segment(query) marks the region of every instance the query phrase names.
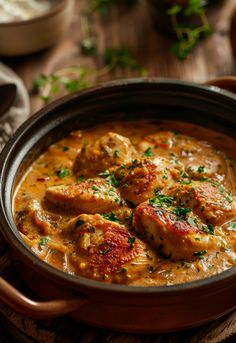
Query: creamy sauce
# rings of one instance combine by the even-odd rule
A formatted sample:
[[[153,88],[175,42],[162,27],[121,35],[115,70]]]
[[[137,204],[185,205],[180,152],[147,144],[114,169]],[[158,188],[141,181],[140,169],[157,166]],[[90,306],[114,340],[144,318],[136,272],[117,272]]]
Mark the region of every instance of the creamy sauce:
[[[53,5],[53,2],[48,0],[0,0],[0,23],[5,23],[13,21],[17,21],[28,20],[32,18],[43,14],[51,9]]]
[[[105,282],[121,283],[130,285],[155,286],[187,282],[207,277],[219,273],[236,265],[236,212],[232,209],[235,203],[236,152],[234,139],[198,126],[186,123],[169,121],[157,122],[115,123],[107,124],[88,130],[73,132],[68,136],[53,145],[34,162],[22,179],[15,193],[14,204],[15,220],[24,240],[39,258],[68,273],[79,275]],[[157,214],[165,212],[171,216],[177,213],[176,209],[188,209],[185,214],[175,218],[175,224],[185,224],[195,230],[197,225],[206,231],[195,231],[200,235],[194,236],[197,241],[203,239],[219,239],[220,244],[211,249],[198,249],[189,257],[180,258],[182,253],[181,248],[169,256],[139,231],[139,227],[131,217],[142,203],[152,208]],[[68,207],[67,197],[64,204],[50,203],[44,198],[50,188],[58,185],[67,187],[72,184],[82,184],[87,181],[86,188],[98,177],[103,180],[111,179],[112,174],[113,180],[107,194],[110,192],[120,207],[113,210],[98,210],[99,215],[95,214],[88,205],[88,210],[78,211],[76,203]],[[90,160],[84,164],[82,151],[93,144],[108,132],[113,132],[129,138],[137,153],[137,159],[133,159],[130,165],[126,160],[122,167],[116,166],[96,173],[94,156],[92,165]],[[160,171],[160,179],[163,184],[162,189],[154,190],[152,196],[145,198],[148,191],[141,194],[144,198],[137,204],[129,194],[129,188],[132,184],[118,182],[117,168],[124,168],[130,175],[135,174],[139,159],[153,160],[157,157],[167,159],[171,171],[167,168]],[[206,218],[191,205],[176,204],[177,199],[170,192],[171,186],[195,187],[200,184],[211,188],[220,198],[219,202],[229,213],[219,222],[220,214],[221,208],[217,209],[217,200],[213,200],[211,218],[206,212]],[[168,129],[167,137],[173,137],[153,143],[153,135],[160,135]],[[101,190],[95,183],[92,187],[95,198],[99,199]],[[121,152],[115,149],[111,154],[115,161]],[[109,236],[104,243],[103,232],[105,226]],[[109,225],[115,230],[117,236],[110,236]],[[208,175],[210,168],[216,168],[214,175]],[[191,243],[186,239],[184,244],[191,250]],[[201,206],[201,212],[206,211],[205,206]],[[77,161],[80,167],[74,168]],[[86,197],[81,206],[85,206]],[[165,202],[160,205],[160,199]],[[158,207],[154,201],[159,201]],[[123,247],[119,246],[121,240]]]

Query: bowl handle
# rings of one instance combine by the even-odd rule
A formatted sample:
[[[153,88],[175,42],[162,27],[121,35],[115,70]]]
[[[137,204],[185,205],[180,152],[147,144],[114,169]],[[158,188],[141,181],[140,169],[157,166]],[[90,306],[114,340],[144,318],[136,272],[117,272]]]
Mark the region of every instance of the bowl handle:
[[[219,77],[215,79],[207,81],[205,84],[208,85],[216,86],[232,92],[235,93],[236,93],[236,76],[222,76],[224,77]]]
[[[8,305],[15,310],[20,313],[27,316],[40,319],[41,318],[48,318],[66,314],[70,313],[76,310],[88,301],[84,296],[78,297],[68,297],[66,298],[40,302],[32,300],[24,295],[6,281],[0,276],[0,301]]]

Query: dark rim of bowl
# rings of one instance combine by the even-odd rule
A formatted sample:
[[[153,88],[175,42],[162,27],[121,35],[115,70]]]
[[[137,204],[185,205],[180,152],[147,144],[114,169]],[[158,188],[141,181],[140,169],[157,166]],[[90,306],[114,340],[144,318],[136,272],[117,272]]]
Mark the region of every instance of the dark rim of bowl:
[[[60,12],[68,5],[71,0],[59,0],[57,1],[59,2],[52,6],[52,8],[45,12],[39,15],[35,16],[32,17],[32,18],[25,20],[12,21],[0,23],[0,28],[2,27],[6,28],[8,27],[21,26],[31,24],[36,22],[43,21],[48,18],[55,15]]]
[[[11,227],[10,222],[4,208],[2,196],[0,202],[3,215],[0,218],[0,222],[3,227],[3,232],[11,248],[17,249],[26,259],[27,264],[35,268],[37,267],[41,274],[49,273],[57,281],[61,284],[66,285],[75,290],[82,287],[89,290],[105,291],[110,293],[133,294],[153,294],[178,293],[209,286],[216,283],[224,281],[226,279],[235,280],[236,272],[236,266],[220,273],[200,280],[184,283],[165,286],[132,286],[117,284],[108,284],[80,276],[70,275],[58,269],[39,259],[20,237],[16,236]],[[134,79],[128,79],[106,82],[74,94],[68,95],[61,98],[44,107],[20,126],[5,146],[0,155],[0,194],[2,194],[2,184],[3,172],[8,158],[14,150],[14,146],[17,142],[29,129],[33,125],[42,117],[71,100],[99,92],[103,89],[107,89],[115,87],[122,87],[128,85],[143,85],[148,86],[149,84],[164,85],[173,85],[185,87],[200,91],[207,91],[207,93],[214,95],[222,95],[222,100],[230,100],[236,103],[236,95],[228,91],[226,91],[214,86],[206,86],[184,81],[155,78],[136,78]]]

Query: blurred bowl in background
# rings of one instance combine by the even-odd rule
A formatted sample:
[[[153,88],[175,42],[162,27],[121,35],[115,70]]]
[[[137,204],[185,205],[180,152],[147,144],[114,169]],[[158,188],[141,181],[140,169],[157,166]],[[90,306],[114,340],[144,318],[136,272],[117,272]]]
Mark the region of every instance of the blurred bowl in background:
[[[17,56],[30,54],[49,47],[62,39],[68,30],[73,17],[74,4],[74,0],[58,0],[51,8],[50,10],[40,15],[28,20],[14,21],[0,23],[0,56]]]

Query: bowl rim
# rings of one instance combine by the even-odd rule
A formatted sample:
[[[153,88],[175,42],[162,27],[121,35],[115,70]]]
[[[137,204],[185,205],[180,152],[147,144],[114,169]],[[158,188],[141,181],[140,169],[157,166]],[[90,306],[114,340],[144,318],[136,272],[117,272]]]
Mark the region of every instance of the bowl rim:
[[[57,2],[59,2],[54,5],[47,11],[39,15],[33,16],[32,18],[24,20],[13,21],[5,22],[0,22],[0,29],[3,28],[9,28],[21,26],[26,26],[34,23],[41,22],[61,12],[65,8],[69,5],[69,3],[73,1],[74,0],[57,0]]]
[[[203,279],[179,284],[159,286],[131,286],[119,284],[108,284],[80,276],[68,274],[58,269],[39,259],[37,255],[29,248],[23,240],[14,233],[5,210],[2,197],[0,197],[0,206],[3,214],[0,218],[1,230],[11,248],[18,250],[21,254],[27,258],[26,262],[31,267],[36,268],[42,274],[48,274],[60,283],[65,284],[75,290],[81,290],[81,287],[90,290],[103,291],[111,293],[150,295],[160,295],[172,293],[180,293],[197,289],[221,282],[227,279],[232,279],[236,280],[236,267],[233,267],[220,273]],[[236,103],[236,95],[230,92],[214,86],[201,85],[191,82],[170,79],[154,78],[132,78],[128,79],[105,82],[82,91],[67,95],[45,106],[28,119],[19,127],[5,146],[0,154],[0,194],[2,194],[2,184],[3,172],[6,167],[6,163],[17,143],[40,118],[46,116],[53,110],[75,99],[101,91],[101,90],[116,87],[122,87],[128,85],[176,85],[203,91],[208,91],[209,94],[221,95],[226,99],[231,99]]]

